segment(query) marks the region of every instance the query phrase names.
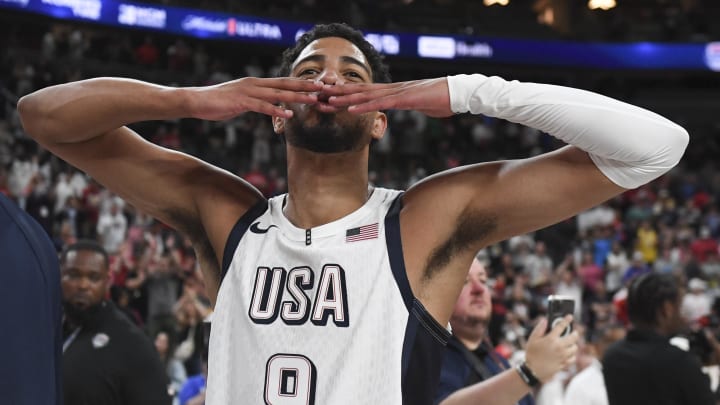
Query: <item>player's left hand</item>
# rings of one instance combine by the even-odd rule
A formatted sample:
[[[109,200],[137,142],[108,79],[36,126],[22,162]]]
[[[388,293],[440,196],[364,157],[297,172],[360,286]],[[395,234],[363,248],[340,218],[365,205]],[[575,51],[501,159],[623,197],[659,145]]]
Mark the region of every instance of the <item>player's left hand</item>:
[[[389,109],[406,110],[415,110],[432,117],[445,117],[453,115],[450,106],[447,78],[440,78],[391,83],[325,85],[320,94],[329,97],[329,104],[339,107],[348,107],[349,112],[359,114],[369,112]]]

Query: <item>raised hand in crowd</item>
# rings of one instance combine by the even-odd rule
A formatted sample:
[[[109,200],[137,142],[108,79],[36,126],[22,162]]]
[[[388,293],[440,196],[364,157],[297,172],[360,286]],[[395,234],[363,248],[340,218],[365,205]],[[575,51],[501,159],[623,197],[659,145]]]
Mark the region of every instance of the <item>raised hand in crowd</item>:
[[[558,372],[574,363],[575,363],[578,349],[579,332],[576,330],[569,334],[562,336],[565,330],[572,321],[572,316],[568,315],[565,319],[557,324],[548,334],[543,334],[547,325],[547,320],[540,320],[529,337],[526,349],[526,361],[528,365],[540,381],[544,382],[550,379]]]
[[[537,383],[544,383],[552,379],[555,374],[574,363],[577,355],[579,335],[577,331],[563,336],[564,332],[572,320],[572,316],[568,315],[552,329],[549,333],[545,334],[547,319],[541,319],[532,331],[527,343],[525,364],[530,371],[532,382],[525,381],[527,375],[523,376],[518,369],[509,369],[487,380],[467,387],[457,391],[442,401],[440,405],[514,405],[524,396],[528,394]]]

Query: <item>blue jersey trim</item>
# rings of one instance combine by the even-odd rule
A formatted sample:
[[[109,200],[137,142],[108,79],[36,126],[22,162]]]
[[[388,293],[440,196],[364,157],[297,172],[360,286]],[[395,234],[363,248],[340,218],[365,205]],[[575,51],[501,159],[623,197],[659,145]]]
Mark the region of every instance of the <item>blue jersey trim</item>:
[[[385,230],[387,249],[391,268],[394,277],[402,296],[403,300],[408,311],[412,310],[414,298],[407,276],[404,260],[400,227],[400,212],[402,209],[402,199],[403,193],[400,193],[392,203],[390,208],[385,218]]]
[[[247,231],[253,221],[263,214],[268,208],[268,201],[264,199],[261,199],[244,214],[241,216],[233,227],[226,243],[223,254],[223,260],[220,280],[219,284],[221,284],[228,270],[233,258],[233,255],[239,243],[243,236]]]

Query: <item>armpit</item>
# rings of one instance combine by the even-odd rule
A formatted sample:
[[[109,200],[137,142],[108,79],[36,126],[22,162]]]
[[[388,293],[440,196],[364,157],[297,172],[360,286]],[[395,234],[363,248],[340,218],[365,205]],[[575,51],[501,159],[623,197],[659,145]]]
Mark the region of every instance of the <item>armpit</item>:
[[[448,265],[455,256],[472,248],[485,239],[497,228],[497,218],[492,215],[481,213],[474,213],[470,214],[464,214],[458,217],[455,230],[445,242],[434,249],[429,258],[423,274],[423,279],[427,281],[434,277],[436,273]]]
[[[205,280],[204,280],[209,292],[216,290],[220,277],[220,268],[215,251],[202,224],[193,218],[189,213],[185,213],[178,211],[172,211],[167,213],[174,223],[180,224],[177,230],[191,240]]]

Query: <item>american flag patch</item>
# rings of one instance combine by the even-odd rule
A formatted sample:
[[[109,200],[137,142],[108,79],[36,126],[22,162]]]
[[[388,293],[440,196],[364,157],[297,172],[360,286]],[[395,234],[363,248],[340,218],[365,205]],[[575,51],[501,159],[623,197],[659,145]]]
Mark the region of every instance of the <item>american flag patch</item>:
[[[378,223],[373,223],[375,224],[366,225],[359,227],[346,230],[346,242],[352,242],[366,240],[370,239],[374,239],[378,237],[379,227]]]

